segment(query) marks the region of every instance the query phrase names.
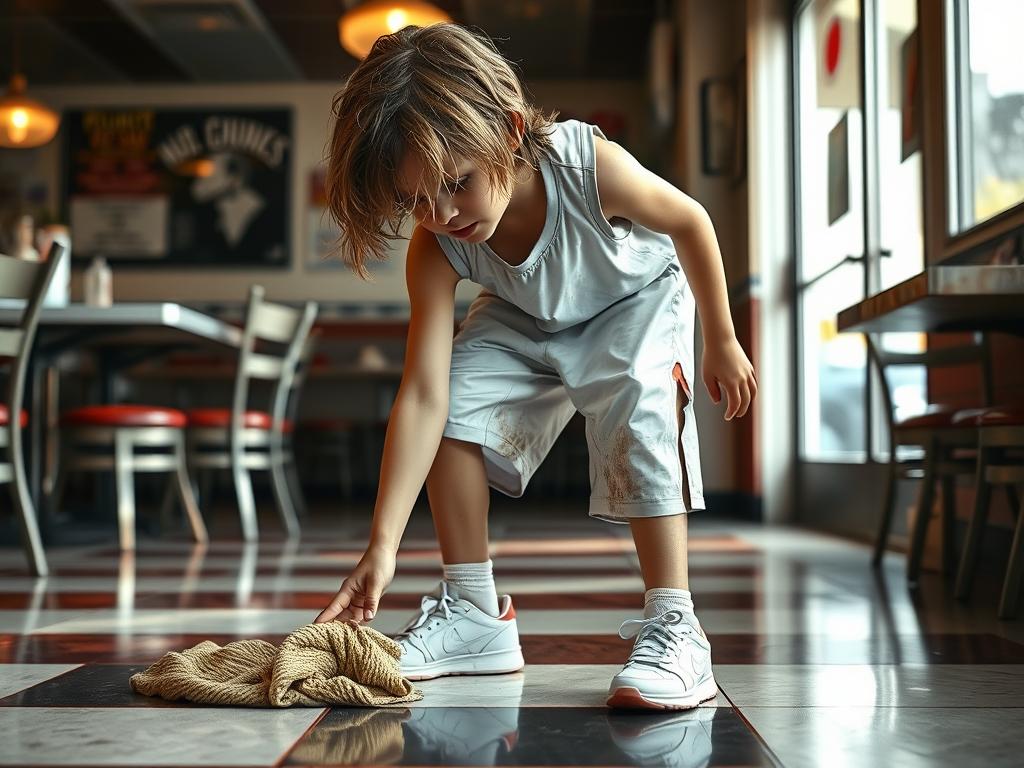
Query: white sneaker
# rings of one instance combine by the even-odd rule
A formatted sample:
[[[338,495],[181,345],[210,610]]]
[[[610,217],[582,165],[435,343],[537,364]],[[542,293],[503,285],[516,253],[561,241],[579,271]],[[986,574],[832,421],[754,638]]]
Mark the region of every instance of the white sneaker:
[[[625,667],[613,678],[609,691],[608,706],[630,708],[673,709],[689,709],[717,696],[717,686],[712,673],[710,644],[701,630],[688,622],[680,611],[671,610],[651,619],[627,620],[620,626],[619,635],[622,639],[638,636]]]
[[[394,638],[403,649],[400,665],[402,675],[409,680],[423,680],[449,675],[512,673],[523,668],[524,662],[518,636],[516,616],[510,596],[504,595],[499,599],[500,615],[493,618],[468,600],[454,598],[448,594],[447,583],[442,580],[439,595],[425,595],[421,601],[421,612]]]

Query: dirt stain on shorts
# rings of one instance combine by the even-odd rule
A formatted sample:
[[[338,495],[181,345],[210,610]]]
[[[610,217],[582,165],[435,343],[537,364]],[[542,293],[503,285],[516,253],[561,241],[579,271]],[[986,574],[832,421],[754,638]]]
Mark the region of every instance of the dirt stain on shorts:
[[[525,430],[511,422],[507,411],[499,411],[495,417],[496,432],[504,439],[498,451],[503,457],[510,459],[526,455],[528,447],[528,435]]]
[[[641,487],[630,463],[630,455],[635,439],[628,426],[620,426],[614,433],[611,453],[604,457],[602,469],[608,492],[609,511],[614,515],[621,514],[620,506],[624,503],[637,501],[640,495]]]

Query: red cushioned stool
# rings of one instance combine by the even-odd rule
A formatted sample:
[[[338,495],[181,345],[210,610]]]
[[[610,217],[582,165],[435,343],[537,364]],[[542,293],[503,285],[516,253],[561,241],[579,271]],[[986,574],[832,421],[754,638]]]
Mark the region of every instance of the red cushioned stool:
[[[1015,403],[962,414],[957,421],[970,425],[978,431],[978,456],[976,474],[975,503],[965,542],[954,595],[964,601],[970,596],[984,529],[988,514],[993,486],[1005,486],[1009,489],[1024,487],[1024,403]],[[1022,573],[1024,569],[1024,517],[1021,513],[1019,494],[1011,493],[1011,511],[1017,519],[998,610],[999,619],[1010,619],[1016,614]]]
[[[113,471],[115,476],[117,511],[119,526],[119,542],[121,550],[133,550],[135,546],[135,515],[134,472],[173,472],[176,476],[176,488],[187,515],[195,540],[202,543],[208,541],[207,531],[198,507],[186,466],[185,440],[186,414],[179,410],[146,405],[96,405],[66,411],[61,418],[62,458],[55,496],[60,497],[67,471]]]

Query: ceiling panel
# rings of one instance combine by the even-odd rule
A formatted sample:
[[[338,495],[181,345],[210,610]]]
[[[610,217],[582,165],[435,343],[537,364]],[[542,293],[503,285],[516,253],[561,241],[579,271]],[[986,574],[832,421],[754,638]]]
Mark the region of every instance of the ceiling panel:
[[[344,0],[0,0],[0,41],[10,56],[14,20],[21,31],[24,68],[31,82],[42,83],[167,82],[218,82],[292,80],[336,81],[347,76],[358,63],[338,44],[337,21],[347,8]],[[648,42],[657,0],[435,0],[456,21],[486,31],[506,57],[515,62],[525,80],[602,78],[643,79],[646,75]],[[204,37],[186,26],[204,15],[225,22]],[[258,29],[231,29],[239,16],[238,7],[252,9]],[[154,3],[164,7],[147,15],[145,6]],[[11,62],[0,57],[0,72],[7,71]],[[154,13],[163,20],[154,32]]]

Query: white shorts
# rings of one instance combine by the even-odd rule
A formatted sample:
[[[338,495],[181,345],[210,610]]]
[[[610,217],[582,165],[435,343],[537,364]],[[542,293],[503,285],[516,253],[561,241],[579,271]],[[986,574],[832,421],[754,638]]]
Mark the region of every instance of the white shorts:
[[[697,433],[692,398],[695,302],[676,259],[660,277],[642,290],[615,303],[591,319],[552,334],[538,329],[535,318],[486,290],[475,299],[454,341],[450,380],[450,410],[443,436],[482,445],[489,485],[507,495],[519,498],[557,437],[577,409],[585,416],[590,462],[590,516],[617,523],[628,523],[628,518],[670,515],[704,508]]]

